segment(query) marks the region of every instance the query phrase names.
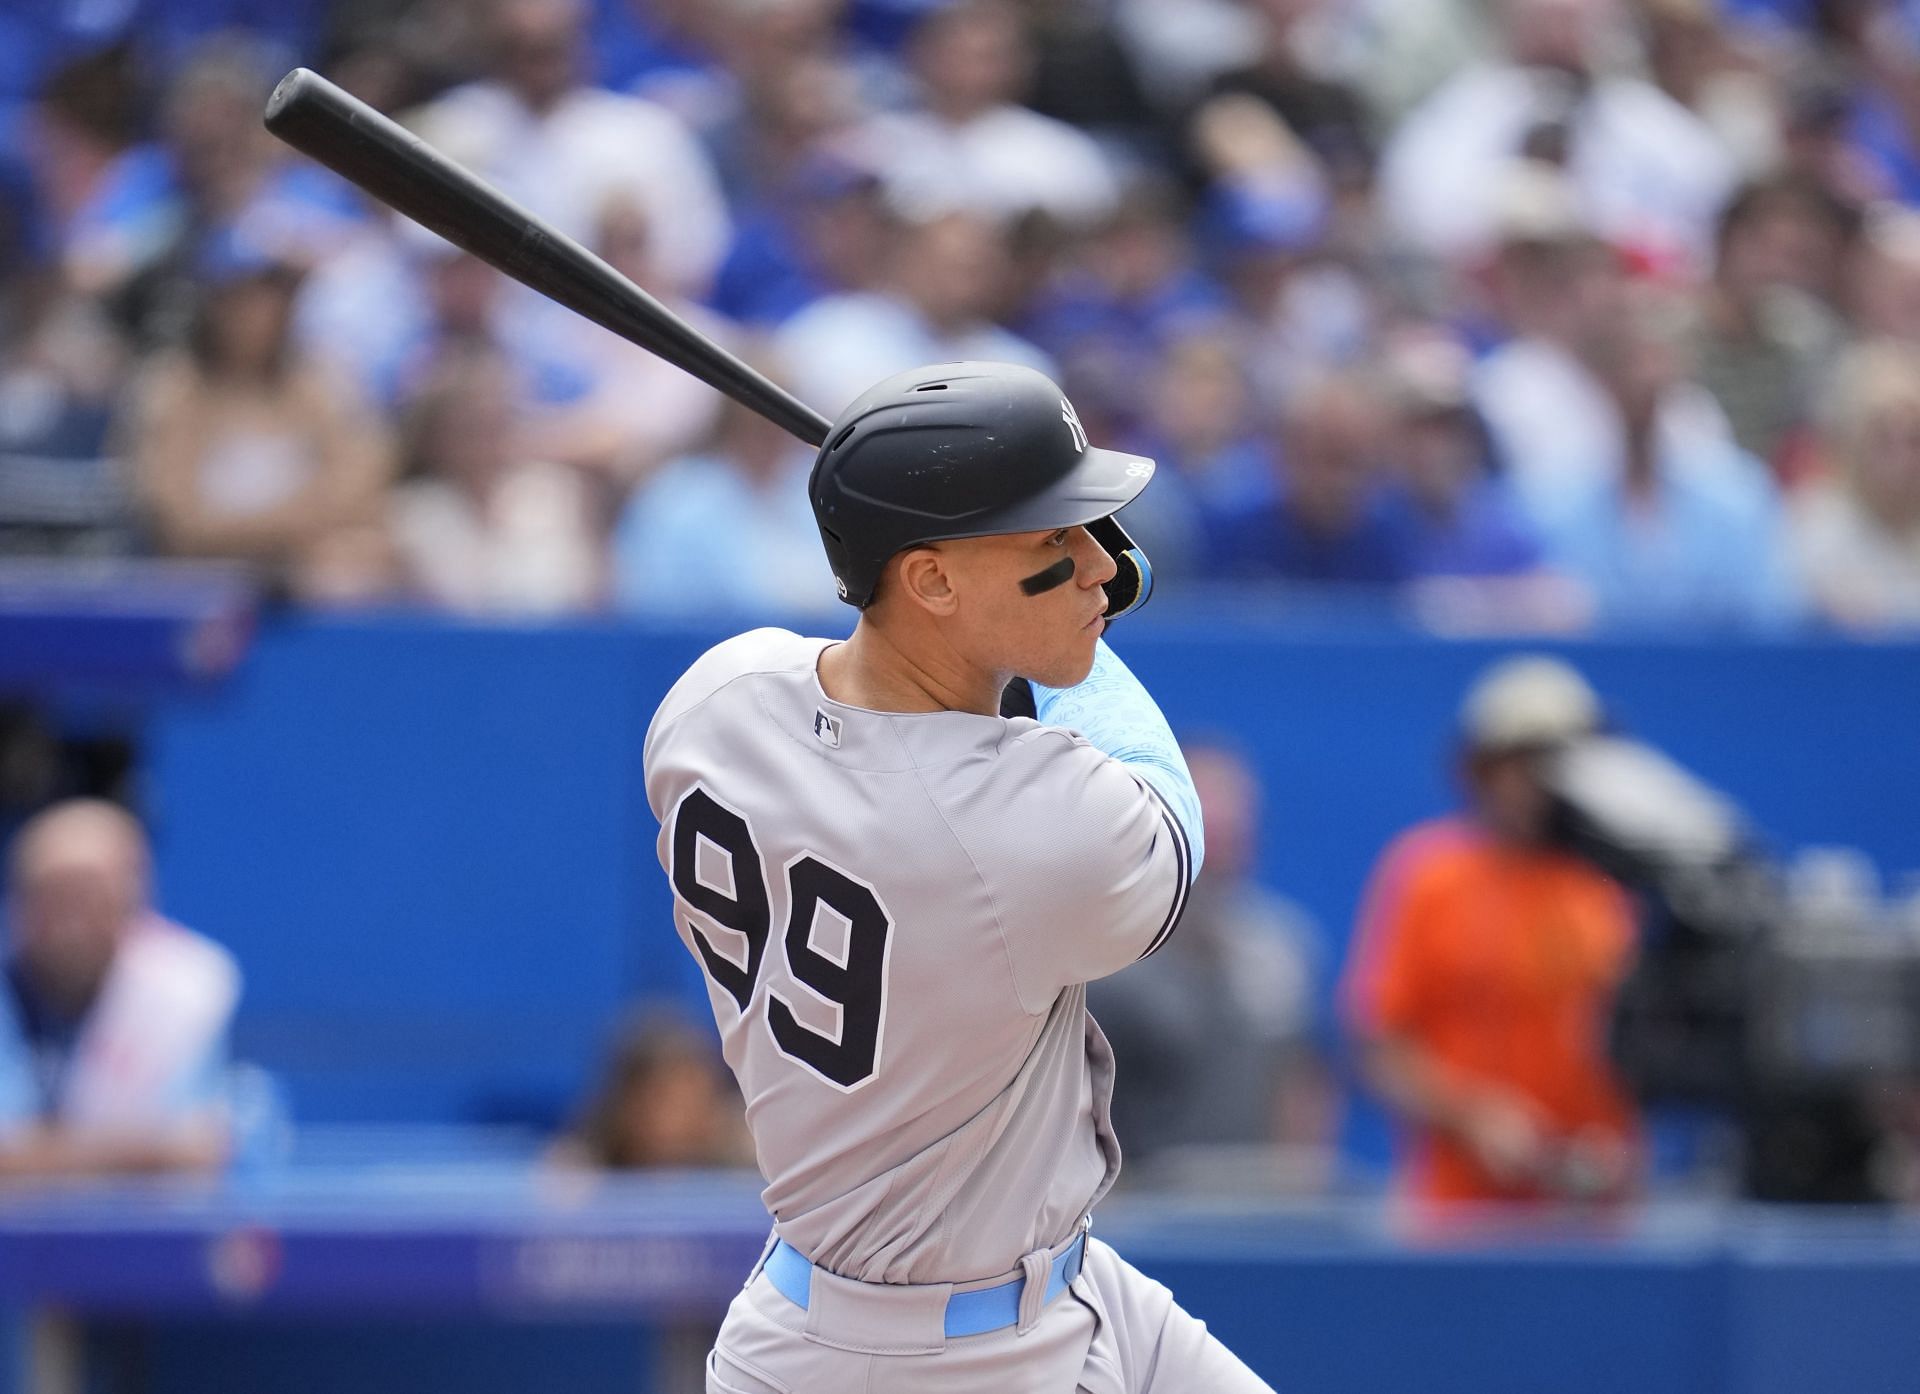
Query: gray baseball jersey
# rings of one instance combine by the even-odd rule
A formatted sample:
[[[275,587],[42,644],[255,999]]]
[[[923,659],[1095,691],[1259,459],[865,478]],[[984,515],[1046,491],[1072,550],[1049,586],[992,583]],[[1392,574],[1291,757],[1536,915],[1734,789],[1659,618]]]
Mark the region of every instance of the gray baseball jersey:
[[[1190,854],[1177,818],[1129,768],[1065,729],[963,712],[891,715],[843,705],[824,696],[815,665],[830,641],[762,628],[714,647],[670,690],[648,730],[645,779],[682,939],[703,965],[726,1056],[744,1094],[768,1208],[782,1237],[820,1265],[853,1279],[895,1283],[966,1281],[1009,1272],[1026,1252],[1058,1243],[1112,1183],[1120,1158],[1107,1116],[1113,1057],[1085,1009],[1085,984],[1146,955],[1174,929],[1188,891]]]

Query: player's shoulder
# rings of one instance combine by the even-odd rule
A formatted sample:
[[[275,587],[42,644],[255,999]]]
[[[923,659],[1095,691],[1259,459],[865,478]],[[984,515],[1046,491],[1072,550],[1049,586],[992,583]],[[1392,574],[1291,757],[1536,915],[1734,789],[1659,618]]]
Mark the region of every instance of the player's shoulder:
[[[820,660],[820,652],[832,639],[812,639],[792,631],[768,626],[722,640],[693,662],[669,690],[659,710],[701,701],[727,685],[754,674],[783,674],[806,671]]]
[[[829,640],[807,637],[778,627],[762,627],[742,633],[715,645],[702,654],[670,688],[655,716],[656,725],[695,707],[723,689],[743,679],[764,674],[790,674],[811,669]]]
[[[1073,731],[1022,717],[1007,719],[997,741],[973,767],[979,782],[968,792],[986,806],[1001,811],[995,823],[1000,837],[1021,841],[1037,824],[1051,827],[1050,846],[1082,829],[1092,838],[1105,838],[1114,823],[1138,818],[1146,812],[1151,796],[1129,770]]]
[[[1069,728],[1046,724],[1031,717],[1007,717],[997,749],[1002,758],[1012,765],[1044,765],[1063,761],[1075,762],[1101,754],[1084,737]]]

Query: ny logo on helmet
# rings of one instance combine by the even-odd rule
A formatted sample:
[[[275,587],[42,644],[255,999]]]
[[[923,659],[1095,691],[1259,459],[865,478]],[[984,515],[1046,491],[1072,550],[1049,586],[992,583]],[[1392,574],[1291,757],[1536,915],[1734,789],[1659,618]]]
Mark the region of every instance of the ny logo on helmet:
[[[1088,448],[1088,438],[1074,408],[1066,398],[1061,398],[1061,419],[1069,426],[1077,450],[1084,451]]]

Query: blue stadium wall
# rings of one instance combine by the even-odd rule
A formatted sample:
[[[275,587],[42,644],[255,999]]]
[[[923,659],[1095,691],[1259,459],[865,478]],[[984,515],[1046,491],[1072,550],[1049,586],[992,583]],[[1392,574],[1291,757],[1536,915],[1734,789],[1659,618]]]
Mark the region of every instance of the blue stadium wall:
[[[673,936],[639,769],[645,723],[668,685],[722,630],[599,624],[517,630],[398,616],[355,621],[289,620],[271,623],[236,678],[215,692],[166,704],[151,717],[147,795],[157,824],[163,898],[172,913],[232,946],[248,974],[239,1049],[281,1075],[297,1119],[552,1120],[574,1097],[624,1003],[660,995],[705,1012],[699,981]],[[1517,644],[1423,639],[1383,625],[1320,629],[1155,606],[1114,637],[1185,735],[1227,734],[1258,767],[1268,791],[1261,851],[1265,879],[1306,906],[1325,932],[1327,977],[1342,961],[1358,894],[1374,855],[1397,830],[1450,807],[1449,739],[1458,696],[1480,668]],[[1894,882],[1920,866],[1920,646],[1797,641],[1704,644],[1622,639],[1557,646],[1593,679],[1620,724],[1666,749],[1743,805],[1773,848],[1842,843],[1863,849]],[[1365,1136],[1360,1153],[1377,1158],[1378,1136]]]

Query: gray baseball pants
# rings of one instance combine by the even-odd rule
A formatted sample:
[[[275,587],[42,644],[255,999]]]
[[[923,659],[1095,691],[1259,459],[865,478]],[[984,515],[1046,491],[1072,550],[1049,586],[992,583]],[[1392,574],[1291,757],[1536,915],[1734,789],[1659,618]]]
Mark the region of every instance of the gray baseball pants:
[[[962,1338],[945,1338],[939,1331],[944,1299],[923,1289],[884,1289],[832,1279],[833,1300],[823,1302],[817,1274],[814,1303],[804,1311],[779,1293],[764,1274],[757,1273],[731,1305],[707,1364],[707,1394],[1187,1394],[1273,1394],[1271,1388],[1180,1307],[1166,1287],[1141,1273],[1100,1240],[1090,1237],[1082,1270],[1065,1293],[1030,1317],[1030,1324]]]

